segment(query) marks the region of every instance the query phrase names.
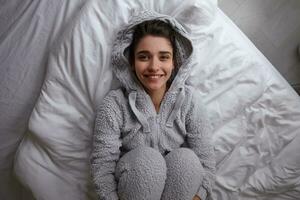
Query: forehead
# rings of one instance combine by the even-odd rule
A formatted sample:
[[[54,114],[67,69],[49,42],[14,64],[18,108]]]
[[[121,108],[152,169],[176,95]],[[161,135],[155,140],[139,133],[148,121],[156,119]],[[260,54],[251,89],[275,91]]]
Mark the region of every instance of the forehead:
[[[139,41],[135,50],[137,52],[142,51],[157,52],[163,52],[168,51],[166,52],[171,52],[173,51],[172,46],[170,40],[164,37],[158,36],[147,35],[144,37]]]

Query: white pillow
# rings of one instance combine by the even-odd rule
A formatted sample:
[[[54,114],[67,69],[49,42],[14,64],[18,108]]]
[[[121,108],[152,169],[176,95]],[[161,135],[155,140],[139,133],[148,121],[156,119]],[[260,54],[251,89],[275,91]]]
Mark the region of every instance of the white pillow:
[[[152,9],[160,13],[175,16],[195,36],[202,31],[198,28],[207,26],[213,21],[216,8],[216,1],[206,0],[143,0],[101,1],[93,0],[88,2],[64,33],[50,53],[47,72],[40,96],[32,113],[29,123],[29,130],[18,151],[15,162],[15,172],[23,184],[30,188],[37,199],[67,199],[94,199],[95,195],[90,182],[89,165],[89,157],[91,149],[94,120],[94,110],[108,91],[113,87],[113,78],[110,66],[110,53],[114,37],[121,26],[128,22],[133,9]]]

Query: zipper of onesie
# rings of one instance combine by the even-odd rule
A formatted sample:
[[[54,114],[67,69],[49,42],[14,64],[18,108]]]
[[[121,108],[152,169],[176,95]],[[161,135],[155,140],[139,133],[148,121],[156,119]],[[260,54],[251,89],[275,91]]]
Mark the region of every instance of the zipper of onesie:
[[[156,146],[159,151],[159,146],[158,148],[159,144],[158,146],[160,131],[159,119],[159,115],[156,115],[156,136],[155,134],[156,138]]]

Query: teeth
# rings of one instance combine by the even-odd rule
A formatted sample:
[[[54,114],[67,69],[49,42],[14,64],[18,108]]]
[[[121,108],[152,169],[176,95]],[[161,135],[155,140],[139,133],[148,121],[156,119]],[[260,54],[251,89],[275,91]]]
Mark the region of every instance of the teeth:
[[[157,79],[161,77],[161,75],[147,75],[146,77],[153,79]]]

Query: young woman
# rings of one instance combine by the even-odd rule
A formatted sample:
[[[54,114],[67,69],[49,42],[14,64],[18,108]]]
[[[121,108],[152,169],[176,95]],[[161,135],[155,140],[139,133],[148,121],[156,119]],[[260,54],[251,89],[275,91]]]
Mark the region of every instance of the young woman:
[[[214,182],[215,166],[214,150],[210,140],[211,134],[203,105],[192,87],[186,85],[185,81],[192,67],[190,63],[193,49],[192,44],[183,28],[175,19],[152,12],[144,11],[133,18],[129,25],[119,32],[112,53],[112,64],[114,73],[123,87],[117,90],[110,91],[98,108],[95,123],[94,145],[91,160],[91,168],[97,194],[101,200],[168,200],[199,200],[212,199],[212,187]]]

